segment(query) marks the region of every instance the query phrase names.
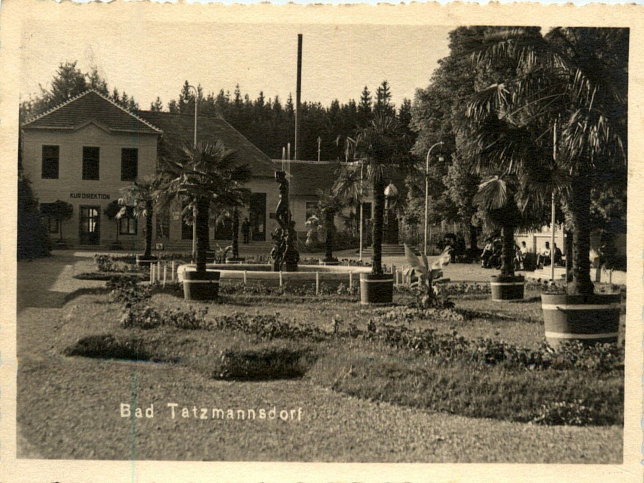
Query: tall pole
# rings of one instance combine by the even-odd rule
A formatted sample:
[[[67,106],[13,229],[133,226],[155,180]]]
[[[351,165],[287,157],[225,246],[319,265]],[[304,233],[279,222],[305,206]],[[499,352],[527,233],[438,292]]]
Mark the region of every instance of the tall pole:
[[[194,120],[193,146],[196,155],[197,143],[197,132],[198,110],[198,90],[193,86],[189,84],[188,88],[193,90],[195,99]],[[196,263],[196,244],[197,236],[196,213],[196,206],[193,209],[193,217],[192,250],[192,257],[193,263]]]
[[[363,204],[364,206],[363,197],[363,161],[361,161],[360,178],[360,209],[359,244],[360,244],[359,249],[359,260],[362,261],[363,247]]]
[[[301,88],[302,53],[302,34],[298,34],[297,70],[296,99],[295,124],[295,134],[294,159],[298,160],[301,155],[300,136],[299,137],[300,123]]]
[[[427,256],[428,236],[428,210],[429,188],[429,162],[431,153],[434,148],[439,145],[443,145],[443,141],[439,141],[431,146],[428,152],[426,157],[425,176],[425,207],[424,230],[424,248],[423,252],[425,256]]]
[[[551,280],[554,281],[555,275],[554,276],[555,271],[554,266],[555,254],[554,250],[555,246],[555,194],[554,187],[552,187],[551,202],[551,267]],[[557,151],[557,126],[555,121],[553,128],[553,159],[556,163]]]

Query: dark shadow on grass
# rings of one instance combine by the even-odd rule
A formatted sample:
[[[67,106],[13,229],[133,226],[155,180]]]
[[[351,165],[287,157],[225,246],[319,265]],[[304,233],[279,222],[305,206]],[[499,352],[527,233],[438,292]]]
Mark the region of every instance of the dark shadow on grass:
[[[72,292],[66,293],[63,298],[63,303],[61,306],[81,296],[86,295],[105,295],[109,293],[108,287],[85,287],[76,290]]]

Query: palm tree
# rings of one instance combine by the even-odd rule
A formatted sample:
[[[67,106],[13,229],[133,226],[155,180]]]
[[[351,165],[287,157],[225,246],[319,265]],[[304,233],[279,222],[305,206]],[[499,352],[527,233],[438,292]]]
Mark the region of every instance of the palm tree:
[[[130,208],[135,218],[145,218],[145,225],[144,232],[145,238],[144,259],[151,259],[154,208],[157,201],[157,193],[159,188],[163,183],[161,176],[147,176],[137,180],[129,187],[123,189],[124,194],[122,211],[120,216],[123,216],[128,208]]]
[[[493,176],[481,184],[478,191],[474,197],[474,202],[482,207],[488,219],[488,222],[496,228],[500,228],[502,237],[502,255],[501,276],[514,277],[514,266],[515,250],[514,233],[516,228],[520,223],[520,214],[517,204],[517,177],[509,176],[504,177]]]
[[[567,286],[570,295],[591,295],[594,289],[590,277],[590,211],[592,189],[601,189],[607,183],[606,174],[624,166],[626,159],[627,78],[628,56],[628,29],[580,28],[556,28],[544,36],[535,28],[516,28],[490,34],[474,52],[474,59],[480,69],[490,70],[499,65],[512,66],[507,77],[483,90],[471,105],[469,115],[475,119],[485,118],[487,123],[498,122],[524,132],[525,136],[505,145],[505,171],[516,172],[514,151],[524,151],[529,146],[537,146],[542,152],[552,148],[553,132],[559,132],[559,141],[554,147],[554,168],[548,172],[565,172],[568,178],[566,189],[558,191],[564,195],[573,229],[572,282]]]
[[[208,224],[210,205],[235,207],[243,205],[248,190],[241,186],[250,179],[250,172],[247,165],[240,165],[235,152],[226,148],[221,141],[213,143],[200,143],[196,147],[184,148],[181,159],[164,159],[163,170],[169,180],[157,190],[157,195],[164,205],[177,198],[186,203],[186,212],[194,212],[194,221],[196,225],[196,272],[206,272],[206,254],[209,244]]]
[[[343,204],[339,196],[331,190],[318,190],[317,193],[319,199],[318,200],[317,209],[321,216],[326,233],[325,246],[325,262],[332,262],[338,260],[333,257],[334,238],[336,229],[334,222],[335,215],[342,209]]]
[[[349,163],[342,165],[336,173],[337,177],[332,189],[336,196],[347,206],[356,210],[357,214],[363,201],[363,178],[361,165],[357,163]],[[358,231],[360,221],[359,216],[356,216]]]
[[[403,133],[394,116],[384,113],[378,113],[367,127],[359,129],[355,139],[348,139],[348,145],[353,152],[354,156],[363,162],[366,169],[366,174],[372,188],[373,203],[373,241],[372,274],[377,275],[382,275],[382,247],[385,201],[385,189],[388,177],[388,170],[395,167],[402,170],[408,169],[411,160],[409,152],[410,144],[408,139]]]

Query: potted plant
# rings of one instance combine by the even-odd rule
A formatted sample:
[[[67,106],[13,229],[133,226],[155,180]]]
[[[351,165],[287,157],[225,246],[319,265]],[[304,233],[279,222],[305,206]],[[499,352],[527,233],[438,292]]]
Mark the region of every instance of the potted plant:
[[[384,272],[382,268],[382,249],[385,203],[385,188],[387,184],[387,170],[395,168],[405,170],[411,160],[409,153],[409,142],[393,115],[382,112],[376,114],[369,126],[359,129],[355,139],[348,138],[347,141],[355,156],[362,161],[361,165],[366,169],[366,174],[372,188],[373,204],[373,244],[372,269],[370,273],[360,273],[361,304],[390,304],[393,299],[393,274]]]
[[[407,244],[404,244],[405,256],[410,267],[405,270],[405,274],[411,281],[411,286],[415,288],[418,292],[419,298],[419,306],[423,308],[452,306],[454,305],[444,300],[440,300],[437,292],[433,284],[434,280],[440,279],[443,275],[442,267],[450,262],[451,257],[450,255],[451,247],[446,247],[437,260],[430,264],[425,254],[422,254],[420,258],[414,254]]]
[[[524,288],[525,280],[523,276],[514,274],[516,253],[514,237],[515,228],[520,222],[520,214],[515,196],[517,191],[516,178],[510,175],[504,177],[494,176],[482,183],[473,199],[483,210],[489,224],[496,228],[500,228],[502,241],[501,270],[500,274],[491,277],[491,291],[492,299],[496,301],[518,299],[522,299],[524,295]]]
[[[542,298],[546,339],[553,346],[558,346],[562,341],[577,340],[584,342],[615,342],[618,336],[620,295],[596,294],[590,276],[590,256],[591,207],[594,194],[603,192],[618,178],[624,188],[626,183],[628,53],[629,29],[575,28],[555,28],[543,36],[538,29],[519,28],[501,32],[489,37],[475,57],[480,67],[485,68],[502,63],[517,66],[504,82],[497,82],[486,89],[497,99],[502,117],[516,125],[531,125],[535,134],[528,139],[543,150],[549,139],[553,139],[550,148],[555,164],[569,174],[569,195],[564,199],[572,227],[572,276],[564,293],[543,293]]]
[[[163,158],[163,170],[168,180],[158,189],[157,195],[163,205],[177,198],[186,203],[187,211],[193,212],[196,226],[196,262],[194,270],[184,271],[184,297],[188,300],[212,300],[218,296],[219,278],[220,273],[215,270],[207,270],[206,259],[209,242],[209,213],[211,205],[232,207],[243,205],[247,190],[241,186],[250,179],[250,172],[247,166],[239,164],[235,151],[227,149],[221,141],[213,143],[201,143],[194,147],[184,149],[183,154],[179,159]]]

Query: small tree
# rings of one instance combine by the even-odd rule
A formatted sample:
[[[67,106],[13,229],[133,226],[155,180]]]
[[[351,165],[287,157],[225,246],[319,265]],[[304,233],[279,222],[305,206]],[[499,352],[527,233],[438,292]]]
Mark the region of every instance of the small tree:
[[[132,213],[136,219],[145,218],[145,224],[144,231],[145,239],[144,258],[151,258],[154,208],[157,201],[156,196],[159,187],[162,183],[161,176],[148,176],[143,178],[136,180],[131,187],[123,188],[125,197],[120,199],[121,209],[120,217],[126,213],[127,206],[131,207]]]
[[[496,228],[500,228],[502,233],[502,255],[501,276],[514,276],[515,243],[513,238],[516,227],[520,225],[520,212],[518,208],[516,199],[517,189],[517,182],[515,177],[509,176],[504,177],[494,176],[481,184],[478,191],[474,197],[474,202],[482,207],[490,224]]]
[[[336,230],[334,220],[337,213],[341,210],[343,205],[339,196],[331,190],[317,190],[318,200],[317,208],[321,218],[322,218],[326,235],[325,242],[325,262],[332,262],[338,260],[333,257],[333,253],[335,234]]]
[[[59,234],[59,241],[62,241],[63,237],[62,232],[62,222],[71,218],[73,214],[73,206],[69,203],[59,200],[55,202],[41,205],[41,214],[45,216],[49,216],[57,221]]]
[[[115,242],[119,244],[119,221],[122,215],[122,209],[124,207],[120,204],[118,200],[113,200],[108,204],[104,210],[104,214],[111,220],[115,221],[116,227],[116,237]]]
[[[348,139],[349,147],[358,159],[363,161],[372,190],[373,198],[373,241],[372,274],[377,275],[382,275],[382,245],[384,221],[385,199],[385,190],[388,170],[395,167],[401,170],[406,170],[411,161],[409,153],[410,144],[400,129],[395,117],[382,113],[378,113],[369,126],[359,129],[355,139]]]

